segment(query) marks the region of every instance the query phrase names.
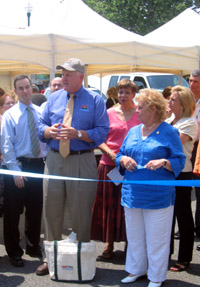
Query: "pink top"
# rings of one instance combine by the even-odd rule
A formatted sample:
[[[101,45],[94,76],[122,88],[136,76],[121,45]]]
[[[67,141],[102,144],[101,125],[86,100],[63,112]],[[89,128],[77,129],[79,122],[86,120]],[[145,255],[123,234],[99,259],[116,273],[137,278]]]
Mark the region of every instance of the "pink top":
[[[111,150],[117,154],[129,129],[141,123],[138,118],[136,111],[128,121],[122,121],[118,116],[115,110],[115,108],[111,108],[107,110],[110,123],[110,128],[106,142],[106,144]],[[115,165],[109,157],[105,154],[103,154],[100,161],[101,164],[115,166]]]

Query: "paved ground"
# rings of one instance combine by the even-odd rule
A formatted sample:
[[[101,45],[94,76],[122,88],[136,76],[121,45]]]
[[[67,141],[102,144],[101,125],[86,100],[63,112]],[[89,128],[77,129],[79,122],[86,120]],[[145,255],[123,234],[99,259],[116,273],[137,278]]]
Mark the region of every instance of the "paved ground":
[[[119,282],[127,274],[124,270],[125,257],[124,248],[124,243],[117,243],[115,246],[115,251],[113,259],[109,261],[105,261],[97,259],[96,270],[96,274],[95,278],[92,282],[84,284],[56,282],[52,281],[48,275],[41,277],[35,275],[35,270],[40,263],[39,259],[32,258],[27,255],[23,256],[25,263],[25,267],[17,268],[10,265],[8,257],[6,254],[2,238],[2,219],[0,219],[0,255],[2,256],[0,260],[0,286],[7,287],[15,287],[19,286],[28,287],[47,287],[63,287],[61,286],[76,287],[82,286],[89,287],[93,286],[96,287],[105,287],[109,286],[114,287],[125,286]],[[196,250],[196,245],[200,243],[200,239],[195,239],[193,260],[190,268],[186,271],[179,273],[168,272],[167,279],[163,285],[165,287],[195,287],[200,286],[200,252]],[[126,284],[127,287],[131,286],[138,287],[145,287],[148,285],[148,281],[145,277],[131,284]],[[172,258],[170,265],[174,263],[177,256],[177,246],[180,241],[176,240],[175,249],[175,253]],[[97,255],[100,255],[104,246],[102,243],[97,243]],[[24,246],[24,241],[22,238],[22,246]],[[193,209],[194,207],[195,201],[193,201]],[[22,219],[21,229],[23,225],[23,221]]]

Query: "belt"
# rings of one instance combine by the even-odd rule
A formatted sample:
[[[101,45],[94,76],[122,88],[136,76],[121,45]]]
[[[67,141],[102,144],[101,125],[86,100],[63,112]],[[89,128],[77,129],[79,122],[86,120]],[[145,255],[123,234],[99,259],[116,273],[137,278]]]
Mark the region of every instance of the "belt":
[[[22,157],[18,157],[17,160],[21,161],[19,162],[25,162],[30,163],[33,162],[31,163],[36,162],[44,162],[44,158],[30,158]]]
[[[71,150],[69,154],[70,155],[80,155],[80,154],[92,152],[92,150],[90,149],[85,150],[75,151]],[[50,149],[54,152],[60,153],[59,152],[59,151],[53,148]]]

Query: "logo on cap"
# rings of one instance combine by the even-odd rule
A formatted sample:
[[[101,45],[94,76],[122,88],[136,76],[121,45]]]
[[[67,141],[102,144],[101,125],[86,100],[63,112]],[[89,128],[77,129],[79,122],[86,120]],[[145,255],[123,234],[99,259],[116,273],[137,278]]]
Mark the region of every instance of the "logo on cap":
[[[85,72],[85,66],[83,62],[79,59],[75,58],[72,58],[68,59],[63,65],[59,65],[55,68],[60,69],[65,69],[71,71],[77,71],[83,73]]]

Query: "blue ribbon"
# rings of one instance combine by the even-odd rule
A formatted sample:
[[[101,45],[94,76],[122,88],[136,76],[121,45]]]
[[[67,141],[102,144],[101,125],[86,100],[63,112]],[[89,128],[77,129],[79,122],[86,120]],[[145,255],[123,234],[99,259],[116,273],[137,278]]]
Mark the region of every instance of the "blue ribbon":
[[[137,180],[130,181],[124,180],[119,180],[114,181],[108,180],[88,179],[84,178],[70,177],[54,175],[50,175],[34,173],[10,170],[0,169],[0,174],[16,176],[30,177],[35,178],[49,179],[60,180],[82,181],[88,181],[97,182],[97,181],[125,183],[134,184],[150,185],[169,186],[179,186],[200,187],[200,180]]]

